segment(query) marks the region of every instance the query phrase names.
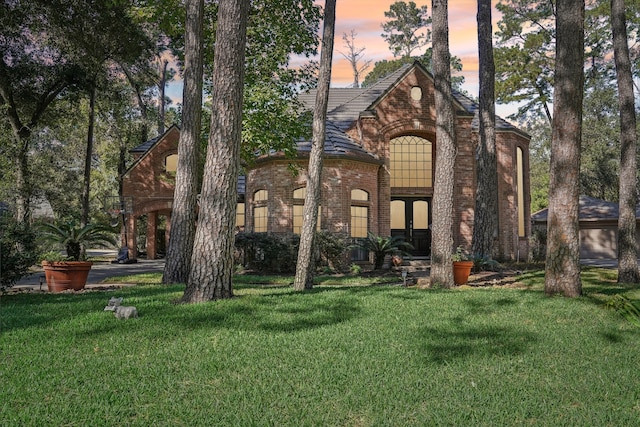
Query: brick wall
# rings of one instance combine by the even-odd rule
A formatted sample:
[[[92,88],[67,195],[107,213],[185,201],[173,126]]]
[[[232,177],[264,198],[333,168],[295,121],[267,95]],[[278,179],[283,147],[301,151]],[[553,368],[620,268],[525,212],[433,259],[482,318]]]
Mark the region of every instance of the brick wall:
[[[379,228],[377,214],[379,197],[377,180],[379,165],[347,159],[325,159],[323,166],[321,197],[321,227],[332,232],[350,232],[350,222],[351,190],[358,189],[366,191],[369,195],[369,202],[362,204],[369,207],[369,229],[377,233]],[[254,201],[254,193],[259,190],[267,190],[269,198],[267,205],[269,209],[268,229],[272,232],[291,232],[293,228],[293,191],[306,185],[308,160],[297,162],[298,175],[294,176],[289,168],[287,160],[274,160],[261,163],[248,171],[246,182],[246,230],[253,231],[253,207],[263,205],[263,203]]]
[[[177,154],[178,149],[179,129],[174,126],[168,130],[164,137],[150,150],[136,160],[134,164],[123,177],[123,194],[133,198],[133,215],[138,216],[160,209],[170,209],[172,204],[174,189],[173,177],[169,176],[165,171],[165,158],[172,154]]]
[[[360,188],[370,193],[369,230],[382,235],[390,235],[390,203],[392,195],[432,197],[433,188],[390,188],[389,159],[389,147],[391,139],[405,135],[415,135],[433,142],[435,155],[435,106],[432,79],[416,67],[394,87],[373,105],[368,113],[361,116],[347,132],[351,138],[383,161],[383,166],[345,159],[326,159],[324,163],[322,197],[322,228],[334,231],[347,231],[350,217],[350,190]],[[515,132],[498,132],[496,138],[498,149],[498,173],[499,223],[498,250],[500,258],[508,258],[525,257],[528,249],[528,236],[530,232],[529,209],[528,140]],[[461,106],[457,106],[457,155],[454,174],[454,234],[455,246],[462,245],[470,250],[474,218],[476,182],[475,151],[479,135],[472,128],[472,117]],[[282,160],[269,160],[258,165],[249,172],[247,179],[247,224],[252,224],[252,210],[253,192],[263,188],[269,190],[269,230],[279,232],[292,231],[292,191],[305,185],[306,161],[300,162],[300,175],[293,177],[287,167],[287,162]],[[516,149],[519,145],[523,149],[525,174],[525,216],[526,236],[518,239],[516,175]],[[416,87],[421,89],[422,97],[418,100],[411,98],[411,90]]]

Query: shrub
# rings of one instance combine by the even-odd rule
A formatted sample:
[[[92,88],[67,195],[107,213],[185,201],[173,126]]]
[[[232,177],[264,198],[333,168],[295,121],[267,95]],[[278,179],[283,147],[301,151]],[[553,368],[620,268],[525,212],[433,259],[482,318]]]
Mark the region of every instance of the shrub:
[[[491,271],[495,272],[500,271],[501,267],[499,263],[495,260],[488,256],[483,257],[475,254],[472,258],[474,271]]]
[[[236,251],[235,255],[236,259],[236,263],[257,271],[261,273],[289,273],[294,272],[297,260],[297,255],[299,244],[299,236],[292,233],[243,233],[236,234],[235,243]]]
[[[362,271],[362,269],[360,265],[353,263],[352,263],[349,268],[350,273],[354,275],[359,275]]]
[[[316,233],[316,242],[322,264],[327,266],[334,271],[342,271],[346,270],[348,259],[348,253],[350,246],[350,239],[346,234],[340,233],[333,233],[324,230]]]
[[[31,228],[27,225],[17,223],[11,215],[0,215],[0,291],[4,291],[12,286],[21,278],[28,274],[30,268],[37,260],[38,256],[35,243],[35,236]]]
[[[531,261],[544,261],[546,257],[547,233],[546,228],[540,227],[534,227],[530,239],[530,255]]]

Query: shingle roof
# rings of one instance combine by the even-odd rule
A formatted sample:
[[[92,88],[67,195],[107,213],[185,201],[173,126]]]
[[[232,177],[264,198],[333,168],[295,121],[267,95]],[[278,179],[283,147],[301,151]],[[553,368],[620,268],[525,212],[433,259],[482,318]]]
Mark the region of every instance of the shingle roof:
[[[379,161],[378,157],[373,155],[365,150],[350,137],[339,129],[333,122],[327,122],[326,127],[326,132],[324,152],[325,156],[347,156],[375,162]],[[302,141],[298,143],[298,151],[304,153],[310,153],[311,149],[311,141]]]
[[[619,204],[583,195],[579,197],[579,220],[584,221],[611,220],[617,220],[619,216]],[[543,223],[547,221],[548,217],[548,207],[533,214],[531,217],[532,222]],[[640,219],[640,205],[638,205],[636,209],[636,217]]]
[[[359,116],[361,112],[365,111],[408,71],[411,65],[407,64],[392,73],[382,78],[370,87],[362,88],[330,88],[329,93],[329,100],[327,110],[327,120],[343,131],[347,130]],[[312,110],[315,105],[316,90],[312,90],[300,95],[300,99],[306,107]]]
[[[130,150],[128,150],[132,153],[144,153],[148,151],[161,139],[164,134],[161,134],[135,147]]]
[[[424,72],[432,78],[431,74],[416,60],[413,64],[406,64],[395,71],[384,77],[368,88],[331,88],[329,94],[329,101],[327,111],[327,118],[343,131],[347,130],[359,116],[363,112],[367,110],[386,93],[390,91],[399,80],[414,66],[420,67]],[[453,95],[455,99],[469,115],[473,115],[472,128],[476,131],[479,126],[478,111],[479,107],[477,103],[461,93],[454,90]],[[500,117],[496,115],[496,131],[514,131],[528,137],[527,134]],[[313,90],[300,95],[300,99],[307,108],[314,109],[316,91]]]

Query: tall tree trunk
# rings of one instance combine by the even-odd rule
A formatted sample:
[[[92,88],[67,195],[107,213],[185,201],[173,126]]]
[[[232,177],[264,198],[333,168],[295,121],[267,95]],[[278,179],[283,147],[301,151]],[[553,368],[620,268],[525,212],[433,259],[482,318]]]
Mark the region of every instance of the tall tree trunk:
[[[132,212],[127,212],[127,208],[124,197],[123,186],[123,178],[127,169],[126,162],[126,155],[129,141],[136,138],[135,132],[133,137],[130,128],[126,133],[127,137],[123,140],[120,140],[118,164],[118,193],[120,205],[122,222],[121,226],[120,235],[119,248],[122,247],[127,246],[127,227],[126,216],[132,214]]]
[[[557,3],[557,13],[556,28],[557,32],[554,98],[554,114],[552,128],[547,249],[545,276],[545,293],[550,295],[559,294],[569,297],[579,296],[582,292],[580,276],[579,243],[579,175],[582,122],[582,106],[584,82],[583,66],[584,62],[584,0],[564,0]]]
[[[217,37],[214,54],[213,88],[211,96],[212,111],[211,118],[211,125],[200,204],[200,209],[191,262],[191,270],[182,301],[192,303],[232,297],[233,252],[241,135],[245,52],[246,48],[246,29],[248,16],[249,0],[221,0],[218,8]]]
[[[94,141],[95,111],[95,103],[97,91],[95,80],[91,84],[89,99],[89,115],[88,120],[87,143],[84,166],[83,185],[83,189],[81,203],[81,217],[80,222],[82,227],[88,224],[89,220],[90,206],[90,185],[92,156]]]
[[[432,0],[433,36],[433,63],[435,94],[436,122],[436,156],[433,207],[433,231],[431,281],[432,285],[448,288],[454,286],[452,259],[453,245],[453,214],[454,172],[456,153],[455,117],[454,113],[451,83],[448,18],[448,0]]]
[[[161,135],[165,132],[165,101],[166,81],[168,62],[167,60],[162,60],[162,65],[160,71],[160,82],[158,83],[159,89],[159,99],[160,97],[158,108],[158,134]]]
[[[620,108],[620,143],[621,147],[620,158],[619,193],[618,246],[618,283],[638,283],[640,280],[638,268],[636,241],[636,213],[637,195],[636,191],[637,173],[637,146],[636,121],[633,82],[627,37],[624,0],[611,0],[611,18],[613,34],[614,55],[618,82],[618,93]]]
[[[178,153],[178,161],[175,184],[173,207],[171,219],[171,231],[162,283],[184,283],[188,280],[195,233],[198,159],[201,124],[203,74],[203,58],[202,54],[203,34],[204,0],[186,0],[185,60],[183,98],[183,114]]]
[[[16,142],[19,146],[15,160],[16,187],[15,194],[15,213],[16,221],[21,224],[29,223],[31,218],[31,208],[30,204],[32,191],[30,181],[30,171],[28,163],[28,159],[29,141],[31,136],[31,132],[26,132],[26,135],[19,137]]]
[[[312,289],[315,266],[315,260],[313,248],[315,239],[315,232],[317,224],[318,208],[321,192],[321,178],[322,172],[329,88],[331,77],[331,68],[335,28],[335,10],[336,0],[326,0],[325,5],[323,37],[318,86],[316,97],[312,127],[312,146],[309,161],[306,193],[303,211],[303,221],[294,284],[294,290]]]
[[[479,141],[476,154],[477,162],[477,181],[473,236],[473,254],[488,258],[493,256],[493,243],[497,235],[498,225],[497,190],[498,186],[495,127],[495,67],[493,55],[491,13],[491,0],[478,0],[478,11],[477,15],[478,29],[479,61]]]

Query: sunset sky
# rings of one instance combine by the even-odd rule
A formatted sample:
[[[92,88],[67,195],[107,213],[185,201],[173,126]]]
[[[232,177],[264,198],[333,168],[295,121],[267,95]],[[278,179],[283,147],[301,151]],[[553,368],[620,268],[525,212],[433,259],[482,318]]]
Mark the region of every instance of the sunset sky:
[[[386,0],[338,0],[336,11],[336,32],[334,56],[334,66],[332,72],[332,84],[337,87],[350,85],[353,79],[351,70],[347,60],[339,52],[347,52],[342,37],[343,32],[349,34],[353,28],[356,32],[356,46],[365,47],[364,58],[375,62],[384,59],[393,59],[387,43],[382,38],[382,23],[387,20],[384,15],[394,1]],[[476,0],[449,0],[450,49],[452,54],[461,58],[463,63],[463,72],[467,83],[464,88],[473,93],[477,93],[477,75],[478,67],[476,15],[477,5]],[[418,7],[426,5],[431,16],[431,1],[415,1]],[[495,22],[498,12],[494,8],[492,14]],[[424,48],[416,53],[420,54],[424,52]]]
[[[347,87],[353,82],[353,76],[349,63],[340,53],[347,51],[342,38],[343,33],[349,34],[353,28],[356,32],[356,48],[365,47],[363,59],[371,61],[370,72],[374,63],[383,59],[394,59],[387,43],[382,38],[382,23],[386,21],[384,14],[395,0],[337,0],[336,13],[336,27],[332,75],[332,87]],[[463,63],[463,74],[465,78],[463,88],[476,97],[478,93],[478,77],[477,26],[476,22],[477,0],[449,0],[449,16],[450,48],[451,54],[460,57]],[[181,98],[181,85],[172,84],[168,95],[174,98]],[[496,110],[499,115],[505,116],[513,112],[513,107],[496,105]],[[431,0],[414,0],[418,7],[427,5],[429,17],[431,13]],[[501,18],[494,6],[492,10],[493,26],[494,33],[497,28],[496,22]],[[414,53],[417,55],[422,54],[425,48]],[[324,1],[316,1],[319,5],[324,5]],[[492,0],[492,4],[496,4],[498,0]]]

